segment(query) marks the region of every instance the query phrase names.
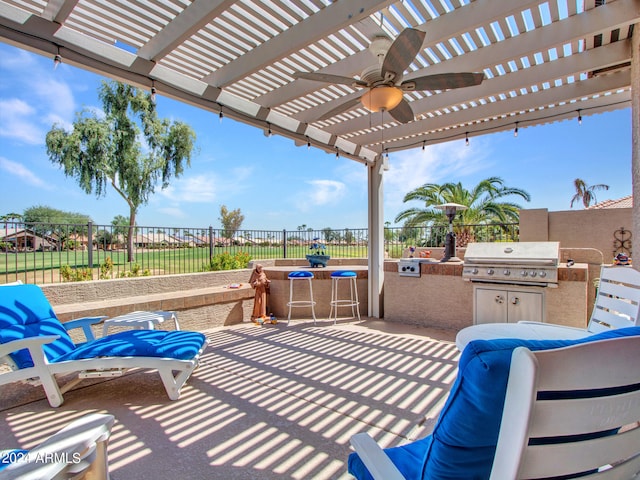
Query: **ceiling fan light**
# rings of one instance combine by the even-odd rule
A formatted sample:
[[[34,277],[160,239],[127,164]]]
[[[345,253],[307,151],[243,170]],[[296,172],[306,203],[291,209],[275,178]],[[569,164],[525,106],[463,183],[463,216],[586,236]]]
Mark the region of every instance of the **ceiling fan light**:
[[[393,109],[403,100],[403,91],[396,87],[382,86],[370,89],[361,97],[361,102],[366,109],[372,112],[377,112],[381,110],[388,111]]]

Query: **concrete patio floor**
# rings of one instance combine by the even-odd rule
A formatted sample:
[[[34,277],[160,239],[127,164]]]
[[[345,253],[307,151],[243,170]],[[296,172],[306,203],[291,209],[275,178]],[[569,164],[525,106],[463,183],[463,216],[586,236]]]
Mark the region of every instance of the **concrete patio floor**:
[[[135,371],[122,377],[81,386],[65,394],[65,403],[57,409],[50,408],[38,387],[10,385],[0,398],[0,449],[18,446],[29,449],[77,417],[90,412],[109,412],[117,418],[109,446],[110,469],[114,480],[147,478],[224,479],[347,479],[346,466],[351,434],[367,431],[384,447],[402,444],[428,434],[454,380],[459,354],[453,342],[455,331],[429,329],[368,319],[361,322],[323,322],[299,321],[259,327],[249,323],[205,331],[210,345],[177,402],[168,399],[156,371]]]

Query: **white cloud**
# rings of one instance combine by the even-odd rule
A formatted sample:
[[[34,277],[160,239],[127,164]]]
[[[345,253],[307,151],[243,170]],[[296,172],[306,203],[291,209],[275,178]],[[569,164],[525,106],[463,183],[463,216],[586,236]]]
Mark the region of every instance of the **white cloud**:
[[[72,87],[67,83],[44,75],[39,81],[30,82],[30,91],[34,98],[38,100],[41,108],[49,111],[48,116],[59,117],[70,121],[74,118],[76,106]]]
[[[16,98],[9,99],[0,99],[0,109],[3,113],[2,115],[3,119],[0,125],[0,136],[3,137],[13,138],[29,144],[40,144],[43,140],[43,130],[36,125],[33,121],[36,112],[34,108],[24,101]]]
[[[76,104],[73,92],[75,87],[60,78],[64,78],[60,71],[54,72],[52,67],[48,69],[44,68],[44,64],[31,54],[15,49],[8,55],[4,55],[0,63],[0,71],[11,84],[20,85],[19,93],[15,93],[16,89],[3,88],[0,84],[0,93],[5,95],[10,92],[9,96],[0,97],[0,109],[3,113],[0,125],[0,136],[13,139],[18,142],[34,145],[44,144],[46,134],[56,122],[69,129],[75,115]]]
[[[0,156],[0,170],[3,170],[16,177],[17,177],[26,183],[30,185],[48,190],[53,190],[53,186],[48,184],[48,183],[40,178],[20,163],[14,162]]]
[[[163,207],[158,209],[159,212],[170,217],[177,218],[185,218],[186,216],[185,212],[181,209],[178,207],[166,206],[168,207]]]
[[[342,182],[331,180],[312,180],[307,182],[312,188],[307,193],[307,198],[310,202],[309,203],[315,206],[330,205],[335,205],[339,203],[346,193],[346,185]]]
[[[216,188],[216,178],[212,175],[197,175],[189,177],[182,177],[173,180],[169,186],[159,192],[160,196],[175,202],[202,203],[212,202],[215,198]]]
[[[399,211],[411,206],[402,202],[403,197],[410,191],[426,183],[437,183],[458,182],[460,178],[488,168],[493,164],[486,159],[490,156],[489,141],[479,138],[474,138],[468,147],[460,142],[441,143],[427,147],[424,151],[420,148],[398,152],[390,154],[390,169],[385,173],[384,180],[385,212],[385,218],[394,218]]]

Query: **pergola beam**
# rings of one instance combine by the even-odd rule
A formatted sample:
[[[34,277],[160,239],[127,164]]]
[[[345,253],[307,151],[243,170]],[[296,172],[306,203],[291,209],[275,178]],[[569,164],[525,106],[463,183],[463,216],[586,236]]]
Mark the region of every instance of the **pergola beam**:
[[[219,87],[227,86],[298,50],[300,45],[307,45],[317,41],[353,23],[364,19],[384,6],[392,2],[392,0],[341,0],[330,5],[311,16],[285,30],[278,35],[265,42],[204,78],[205,81]]]
[[[640,10],[636,9],[636,17],[629,15],[629,4],[637,5],[637,0],[619,0],[608,6],[609,15],[600,15],[598,8],[568,19],[565,24],[554,23],[518,36],[468,53],[450,60],[407,75],[406,80],[422,75],[446,73],[448,71],[479,71],[542,52],[597,34],[612,22],[619,27],[627,26],[640,20]],[[480,86],[448,91],[411,102],[411,106],[416,116],[448,106],[471,102],[488,95],[482,88],[495,79],[484,81]],[[532,66],[526,69],[504,75],[511,83],[503,91],[518,90],[541,82],[536,80],[540,73],[539,66]],[[328,127],[328,131],[340,135],[361,131],[369,127],[369,118],[361,116],[355,119],[343,121]],[[613,58],[607,61],[607,55],[602,54],[601,49],[610,47],[607,45],[590,51],[565,57],[562,61],[573,62],[585,62],[584,57],[593,56],[599,59],[593,69],[614,65],[617,60]],[[333,101],[319,107],[317,112],[319,116],[335,107],[340,101]],[[309,123],[314,112],[311,109],[296,117]],[[588,71],[587,67],[573,69],[573,72]],[[622,47],[627,49],[626,61],[629,59],[628,47]],[[522,72],[531,72],[524,76]]]

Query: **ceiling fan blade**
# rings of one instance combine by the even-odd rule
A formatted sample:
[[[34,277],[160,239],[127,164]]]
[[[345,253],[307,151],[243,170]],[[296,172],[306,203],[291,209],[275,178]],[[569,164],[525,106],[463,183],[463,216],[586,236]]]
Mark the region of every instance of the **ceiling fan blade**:
[[[360,97],[357,97],[350,99],[327,112],[321,116],[317,119],[318,121],[325,120],[332,117],[348,111],[352,109],[361,103]]]
[[[462,73],[449,73],[429,75],[404,81],[400,86],[403,90],[411,91],[412,90],[445,90],[479,85],[484,79],[484,73],[474,73],[464,72]]]
[[[367,86],[366,82],[354,78],[337,75],[313,72],[296,72],[293,74],[293,78],[310,80],[319,82],[323,82],[333,84],[341,84],[353,86]]]
[[[412,62],[421,49],[426,34],[422,31],[411,28],[407,28],[398,35],[391,45],[384,59],[382,66],[382,76],[386,78],[388,74],[394,73],[393,78],[399,78]]]
[[[408,123],[414,120],[414,114],[411,107],[409,103],[405,98],[395,108],[389,111],[389,114],[397,121],[401,123]]]

